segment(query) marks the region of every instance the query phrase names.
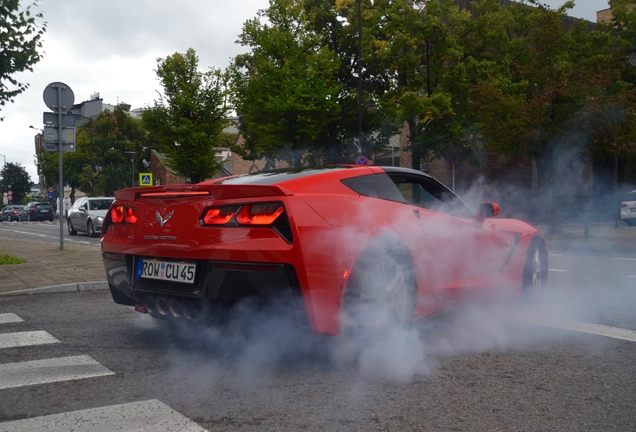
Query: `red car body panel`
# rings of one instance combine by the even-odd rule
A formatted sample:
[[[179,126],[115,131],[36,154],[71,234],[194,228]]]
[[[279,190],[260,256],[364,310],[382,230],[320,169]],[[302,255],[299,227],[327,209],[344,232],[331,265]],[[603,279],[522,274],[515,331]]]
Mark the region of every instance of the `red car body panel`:
[[[208,181],[199,184],[134,188],[118,191],[112,207],[127,206],[136,209],[137,221],[133,224],[105,222],[101,243],[111,290],[125,296],[129,304],[142,302],[133,287],[134,264],[139,257],[194,262],[215,262],[286,265],[295,273],[309,324],[313,331],[330,334],[338,334],[345,291],[358,257],[379,239],[391,239],[400,243],[408,253],[415,280],[416,296],[414,319],[418,319],[456,302],[498,294],[514,298],[520,295],[526,251],[532,239],[542,234],[529,224],[517,220],[490,218],[482,220],[452,216],[417,206],[359,194],[342,182],[347,179],[386,173],[382,167],[351,167],[322,171],[314,175],[298,176],[272,184],[223,184],[225,179]],[[263,202],[283,204],[293,238],[291,242],[277,231],[268,226],[202,226],[200,220],[209,206],[243,205]],[[127,281],[120,276],[125,270]]]

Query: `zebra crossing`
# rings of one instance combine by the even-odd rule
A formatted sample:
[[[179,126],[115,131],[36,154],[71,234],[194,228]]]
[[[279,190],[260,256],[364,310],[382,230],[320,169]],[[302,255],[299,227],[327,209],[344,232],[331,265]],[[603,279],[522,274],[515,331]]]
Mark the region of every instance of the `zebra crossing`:
[[[102,407],[62,413],[0,423],[0,432],[19,432],[44,430],[51,431],[97,431],[102,432],[127,430],[144,431],[167,431],[206,432],[204,428],[160,401],[155,399],[143,401]],[[0,364],[0,390],[33,385],[107,376],[116,374],[87,355],[73,356]],[[0,349],[12,348],[60,343],[61,342],[46,331],[31,331],[4,333],[0,332]],[[23,319],[12,313],[0,313],[0,324],[23,323]]]

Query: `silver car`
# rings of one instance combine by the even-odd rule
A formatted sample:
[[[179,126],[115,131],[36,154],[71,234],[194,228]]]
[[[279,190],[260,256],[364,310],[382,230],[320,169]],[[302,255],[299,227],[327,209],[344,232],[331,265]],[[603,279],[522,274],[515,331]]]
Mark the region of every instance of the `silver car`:
[[[636,226],[636,190],[635,190],[627,194],[622,203],[621,206],[620,216],[622,220],[630,226]]]
[[[91,237],[98,236],[101,230],[103,220],[110,206],[114,202],[114,197],[85,197],[77,200],[69,210],[67,223],[69,235],[75,235],[79,232],[85,232]]]

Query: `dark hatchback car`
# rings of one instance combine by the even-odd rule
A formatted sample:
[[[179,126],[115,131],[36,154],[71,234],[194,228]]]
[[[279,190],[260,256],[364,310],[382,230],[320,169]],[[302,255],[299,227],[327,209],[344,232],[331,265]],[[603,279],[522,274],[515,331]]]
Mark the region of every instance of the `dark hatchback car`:
[[[20,212],[25,206],[19,205],[10,205],[5,207],[4,207],[0,213],[0,222],[5,221],[18,221]]]
[[[39,221],[46,220],[53,221],[55,213],[52,205],[46,202],[31,202],[25,206],[22,210],[19,215],[19,221]]]

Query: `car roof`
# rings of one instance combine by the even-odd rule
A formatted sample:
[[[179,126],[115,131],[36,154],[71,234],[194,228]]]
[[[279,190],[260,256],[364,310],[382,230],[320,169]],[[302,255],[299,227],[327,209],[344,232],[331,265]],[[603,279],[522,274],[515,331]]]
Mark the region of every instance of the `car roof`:
[[[313,167],[297,168],[289,168],[241,175],[210,181],[210,183],[217,184],[252,185],[273,185],[284,184],[311,177],[327,176],[341,179],[359,176],[382,173],[395,173],[423,175],[423,176],[430,177],[429,175],[413,169],[396,167],[355,165],[336,165],[332,166]]]

